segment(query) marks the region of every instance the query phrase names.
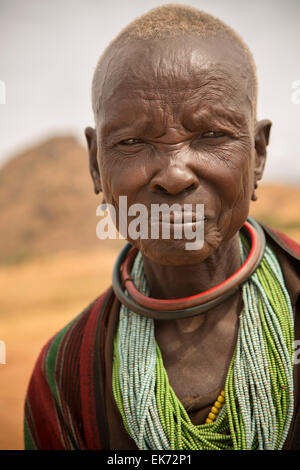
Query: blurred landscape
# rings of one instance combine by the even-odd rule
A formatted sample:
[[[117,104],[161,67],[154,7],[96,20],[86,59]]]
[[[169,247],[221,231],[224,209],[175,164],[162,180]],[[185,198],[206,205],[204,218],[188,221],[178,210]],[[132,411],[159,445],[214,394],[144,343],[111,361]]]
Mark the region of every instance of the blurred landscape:
[[[0,365],[1,375],[0,400],[0,449],[23,449],[22,431],[24,398],[30,375],[39,352],[46,341],[111,284],[111,271],[118,252],[125,241],[119,240],[98,240],[95,233],[97,220],[95,211],[102,198],[95,196],[89,174],[87,151],[71,136],[53,138],[40,143],[16,156],[0,169],[0,231],[1,235],[0,252],[0,339],[6,343],[6,365]],[[275,184],[260,184],[257,191],[258,201],[252,204],[250,214],[259,220],[285,233],[300,243],[300,186]]]

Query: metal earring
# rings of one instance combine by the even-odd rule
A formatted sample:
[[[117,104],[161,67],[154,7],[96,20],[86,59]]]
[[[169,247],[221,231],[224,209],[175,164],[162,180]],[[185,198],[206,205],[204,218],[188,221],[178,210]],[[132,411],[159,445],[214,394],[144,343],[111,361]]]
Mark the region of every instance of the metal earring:
[[[252,201],[256,201],[258,199],[255,193],[255,189],[256,190],[258,185],[256,184],[258,183],[255,183],[253,193],[251,199]]]

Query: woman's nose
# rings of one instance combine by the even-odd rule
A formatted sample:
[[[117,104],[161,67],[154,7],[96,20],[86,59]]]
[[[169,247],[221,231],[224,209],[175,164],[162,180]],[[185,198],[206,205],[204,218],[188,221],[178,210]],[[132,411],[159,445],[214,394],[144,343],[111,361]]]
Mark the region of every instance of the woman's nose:
[[[150,183],[150,187],[153,192],[160,192],[167,193],[171,195],[176,195],[184,192],[191,191],[197,188],[198,184],[198,178],[189,168],[185,167],[184,168],[174,165],[173,165],[159,171],[153,178]]]

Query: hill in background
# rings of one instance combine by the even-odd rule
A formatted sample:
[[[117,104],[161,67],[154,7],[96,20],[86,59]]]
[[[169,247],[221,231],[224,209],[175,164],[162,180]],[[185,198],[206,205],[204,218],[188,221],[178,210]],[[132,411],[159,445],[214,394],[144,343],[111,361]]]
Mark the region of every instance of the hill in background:
[[[105,246],[122,241],[104,241],[97,239],[95,231],[98,219],[96,215],[96,206],[101,203],[101,195],[96,196],[93,191],[93,186],[89,175],[88,152],[72,136],[52,138],[18,155],[7,163],[0,171],[0,209],[1,213],[0,224],[1,241],[0,250],[0,263],[13,263],[37,256],[64,250],[82,250]]]
[[[1,241],[0,248],[0,263],[9,264],[46,254],[69,250],[103,249],[107,246],[121,246],[124,242],[120,240],[110,240],[102,241],[97,238],[95,233],[97,221],[96,208],[101,201],[101,197],[94,194],[93,187],[88,170],[88,153],[72,136],[50,138],[16,156],[0,169],[0,209],[1,213],[0,224]],[[300,217],[299,213],[300,187],[295,187],[280,185],[261,185],[257,189],[258,201],[251,205],[251,215],[284,232],[300,242]]]

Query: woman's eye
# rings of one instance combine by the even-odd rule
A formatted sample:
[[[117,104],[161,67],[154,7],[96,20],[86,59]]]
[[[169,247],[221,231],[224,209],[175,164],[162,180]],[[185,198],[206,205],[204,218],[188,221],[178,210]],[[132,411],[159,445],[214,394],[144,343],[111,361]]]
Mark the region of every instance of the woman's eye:
[[[124,140],[118,143],[121,145],[129,145],[127,146],[138,144],[142,142],[140,139],[137,139],[132,138]]]
[[[202,137],[207,138],[213,138],[222,137],[226,135],[224,132],[218,131],[209,131],[204,133],[200,136]]]

